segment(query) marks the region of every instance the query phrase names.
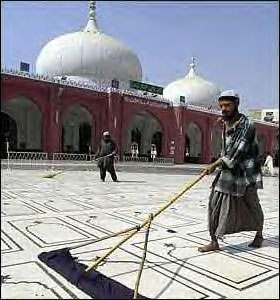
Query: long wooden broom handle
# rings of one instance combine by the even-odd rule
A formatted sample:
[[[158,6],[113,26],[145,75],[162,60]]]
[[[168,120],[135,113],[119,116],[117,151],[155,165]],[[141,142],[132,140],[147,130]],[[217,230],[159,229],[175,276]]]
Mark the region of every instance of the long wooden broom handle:
[[[113,247],[106,253],[103,256],[96,260],[91,263],[90,264],[86,270],[87,271],[98,266],[100,263],[125,242],[133,236],[141,229],[149,223],[150,217],[150,215],[145,221],[134,230],[126,237],[122,240],[115,246]],[[203,178],[207,173],[205,169],[195,180],[188,184],[176,195],[165,205],[155,213],[151,215],[153,216],[153,219],[161,213],[171,205],[187,191]]]
[[[114,233],[110,235],[107,235],[103,237],[91,240],[79,245],[70,247],[67,249],[72,250],[82,247],[87,246],[87,245],[102,241],[113,237],[118,236],[125,233],[129,232],[138,228],[140,226],[138,225],[135,226],[115,233]]]

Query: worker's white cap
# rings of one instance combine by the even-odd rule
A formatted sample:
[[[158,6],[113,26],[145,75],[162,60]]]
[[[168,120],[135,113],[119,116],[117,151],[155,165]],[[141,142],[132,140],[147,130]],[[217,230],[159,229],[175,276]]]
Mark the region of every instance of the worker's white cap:
[[[109,131],[105,131],[104,133],[103,131],[103,136],[107,136],[110,135]]]
[[[234,101],[238,101],[239,100],[239,96],[238,93],[237,93],[233,90],[226,90],[224,91],[223,91],[220,95],[218,99],[218,101],[222,99],[223,98],[228,98],[230,101],[230,99]]]

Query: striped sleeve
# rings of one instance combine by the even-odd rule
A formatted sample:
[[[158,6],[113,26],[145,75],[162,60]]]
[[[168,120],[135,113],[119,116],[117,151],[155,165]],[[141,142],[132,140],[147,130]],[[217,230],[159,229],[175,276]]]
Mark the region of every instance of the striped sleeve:
[[[249,123],[248,129],[243,129],[241,132],[239,137],[233,144],[230,151],[225,155],[224,154],[221,158],[224,164],[230,169],[234,168],[237,163],[238,165],[244,156],[244,153],[246,153],[250,147],[250,143],[254,141],[255,133],[255,128],[253,124],[254,123]]]

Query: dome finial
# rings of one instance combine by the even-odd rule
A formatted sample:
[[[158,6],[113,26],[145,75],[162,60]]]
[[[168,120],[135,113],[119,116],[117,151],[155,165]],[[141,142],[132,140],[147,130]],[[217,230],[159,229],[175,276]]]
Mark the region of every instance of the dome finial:
[[[89,19],[87,24],[84,30],[86,32],[97,32],[99,31],[96,19],[96,1],[89,1],[88,5],[89,9]]]
[[[195,72],[195,66],[196,68],[195,62],[195,58],[193,55],[191,59],[191,65],[190,63],[191,70],[192,68]]]
[[[89,5],[88,3],[89,9],[89,19],[91,20],[95,20],[96,22],[96,1],[89,1]]]
[[[196,67],[195,60],[196,60],[194,56],[192,56],[190,66],[190,70],[186,77],[193,77],[195,75]]]

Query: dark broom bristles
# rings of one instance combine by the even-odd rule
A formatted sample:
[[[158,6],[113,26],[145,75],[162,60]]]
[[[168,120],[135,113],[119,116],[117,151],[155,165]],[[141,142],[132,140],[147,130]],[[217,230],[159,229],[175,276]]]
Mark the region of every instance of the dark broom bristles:
[[[71,256],[70,252],[68,248],[63,248],[63,249],[44,252],[38,255],[38,257],[41,261],[64,277],[68,281],[87,294],[95,299],[133,299],[133,295],[134,291],[131,289],[113,279],[110,278],[95,270],[86,271],[87,266],[74,260],[77,258]],[[149,299],[149,298],[142,296],[138,294],[137,299]]]

